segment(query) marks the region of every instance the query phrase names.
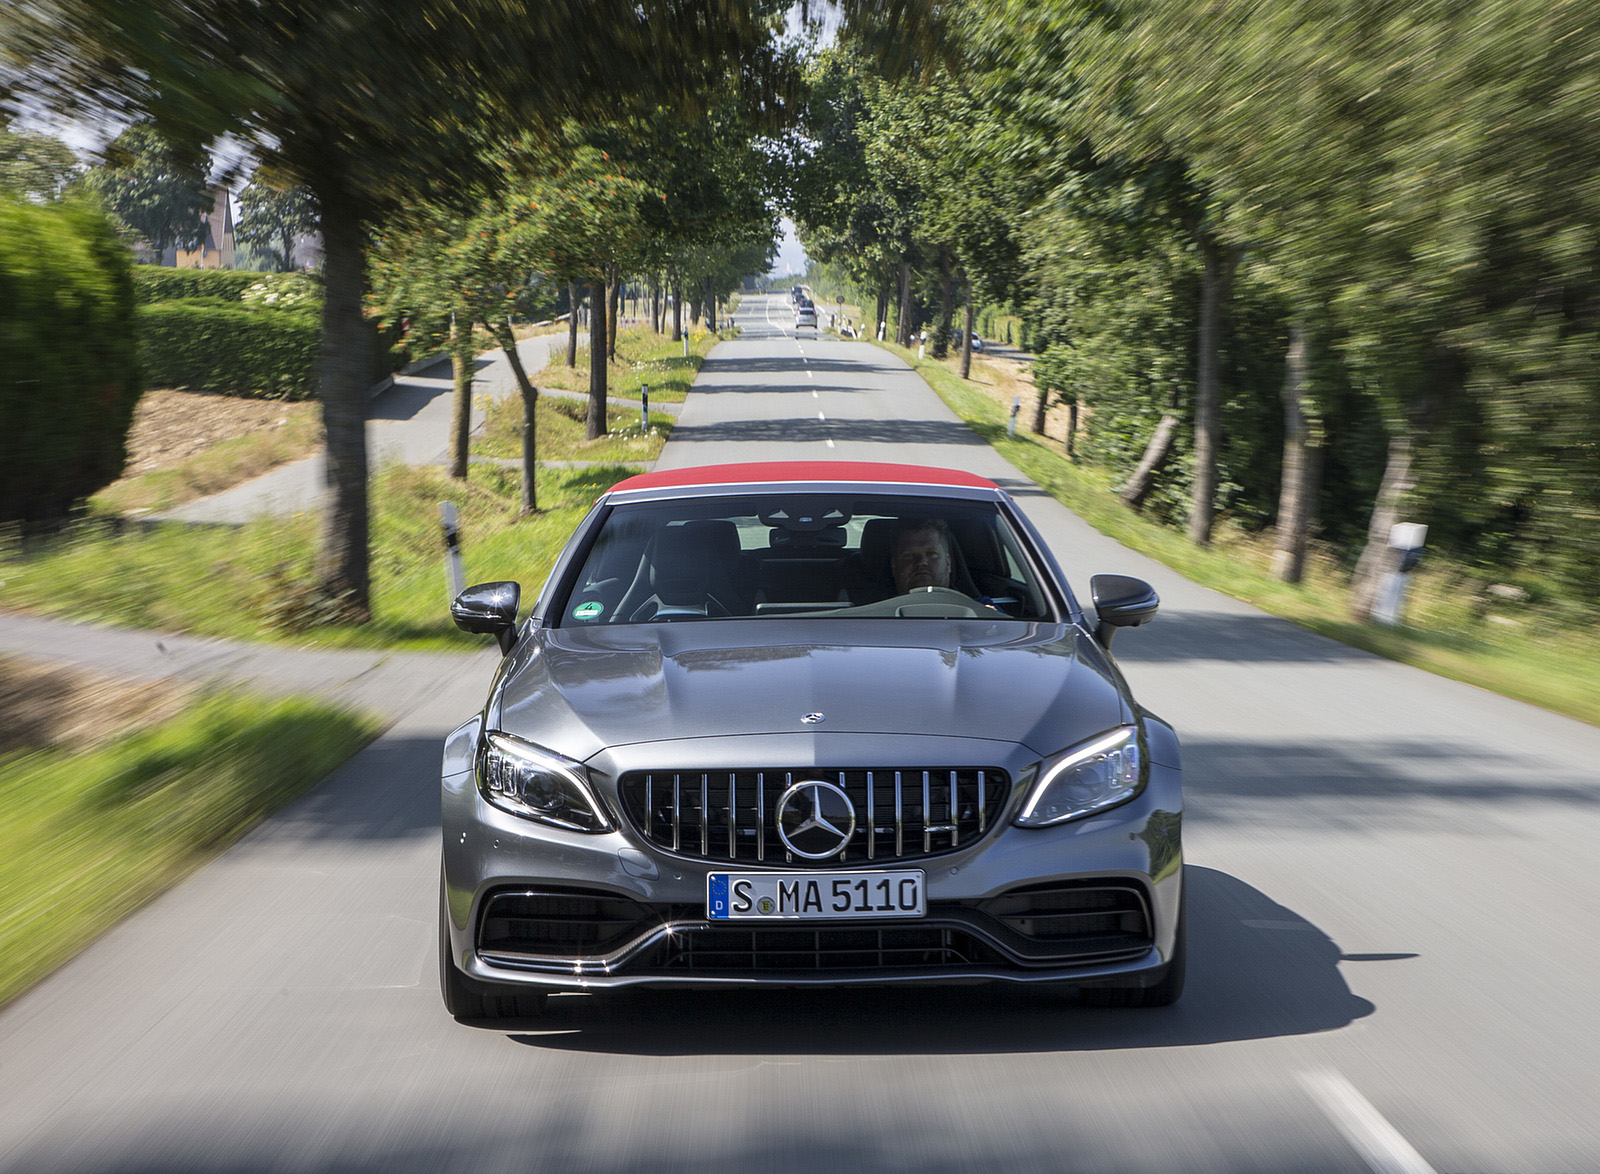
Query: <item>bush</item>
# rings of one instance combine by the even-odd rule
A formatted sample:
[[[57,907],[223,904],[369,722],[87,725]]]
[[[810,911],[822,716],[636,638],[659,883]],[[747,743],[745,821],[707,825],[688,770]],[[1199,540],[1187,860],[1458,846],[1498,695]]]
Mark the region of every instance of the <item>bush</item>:
[[[219,298],[235,304],[244,300],[246,291],[257,286],[272,287],[279,284],[293,289],[316,285],[315,279],[301,274],[265,274],[249,271],[218,269],[182,269],[151,265],[134,266],[134,284],[137,303],[143,305],[167,301],[201,298]]]
[[[141,388],[133,321],[134,297],[130,260],[109,219],[97,209],[72,203],[39,208],[0,196],[0,521],[20,522],[28,529],[63,518],[75,503],[117,479],[125,462],[127,433]]]
[[[320,326],[315,316],[294,311],[235,308],[213,303],[177,300],[137,307],[139,352],[149,386],[196,389],[216,393],[288,399],[309,399],[314,393]]]

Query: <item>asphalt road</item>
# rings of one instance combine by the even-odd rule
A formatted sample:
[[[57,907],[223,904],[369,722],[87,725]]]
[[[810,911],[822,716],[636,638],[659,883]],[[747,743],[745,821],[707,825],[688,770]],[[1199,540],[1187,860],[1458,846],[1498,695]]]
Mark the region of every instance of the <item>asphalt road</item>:
[[[436,667],[432,697],[306,801],[272,821],[0,1016],[0,1169],[98,1171],[763,1171],[1600,1171],[1595,1007],[1599,730],[1350,650],[1196,587],[1091,531],[974,440],[904,366],[869,344],[794,338],[787,299],[747,299],[742,338],[717,348],[659,465],[837,456],[967,467],[1012,487],[1083,593],[1098,570],[1146,575],[1165,600],[1156,624],[1119,636],[1116,650],[1137,693],[1183,735],[1189,788],[1191,985],[1178,1007],[1148,1012],[1071,1009],[1040,993],[976,988],[870,992],[646,993],[555,997],[547,1020],[506,1030],[458,1026],[442,1012],[434,978],[438,739],[480,703],[488,676],[481,659]]]

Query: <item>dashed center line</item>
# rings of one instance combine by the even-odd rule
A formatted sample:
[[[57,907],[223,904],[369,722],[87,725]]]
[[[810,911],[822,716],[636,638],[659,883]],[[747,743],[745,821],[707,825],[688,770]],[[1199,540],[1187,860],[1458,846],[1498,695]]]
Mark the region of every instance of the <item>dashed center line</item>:
[[[1300,1082],[1375,1174],[1436,1174],[1420,1154],[1343,1075],[1336,1071],[1329,1069],[1300,1073]]]

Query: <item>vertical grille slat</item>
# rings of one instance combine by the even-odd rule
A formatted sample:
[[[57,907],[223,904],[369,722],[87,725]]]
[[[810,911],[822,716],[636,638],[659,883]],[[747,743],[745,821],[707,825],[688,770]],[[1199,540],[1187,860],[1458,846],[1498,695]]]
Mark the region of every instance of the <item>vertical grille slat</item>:
[[[869,862],[875,858],[876,832],[874,799],[875,783],[873,771],[867,771],[866,776],[866,804],[867,818],[866,855]]]
[[[618,797],[630,823],[652,846],[688,858],[736,864],[784,863],[799,868],[837,868],[866,863],[887,866],[965,848],[996,826],[1010,794],[1009,778],[996,769],[938,767],[890,769],[873,768],[771,768],[628,772],[618,782]],[[826,781],[848,795],[855,812],[855,832],[841,851],[823,860],[804,859],[788,852],[775,829],[776,797],[799,781]],[[774,778],[774,792],[769,803],[767,776]]]

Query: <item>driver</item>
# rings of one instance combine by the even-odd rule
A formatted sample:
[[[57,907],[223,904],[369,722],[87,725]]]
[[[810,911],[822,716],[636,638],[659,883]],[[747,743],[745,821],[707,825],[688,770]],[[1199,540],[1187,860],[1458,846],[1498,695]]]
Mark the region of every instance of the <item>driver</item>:
[[[907,519],[898,524],[892,537],[890,563],[896,591],[899,595],[920,587],[950,587],[952,559],[952,538],[947,525],[942,519]]]

